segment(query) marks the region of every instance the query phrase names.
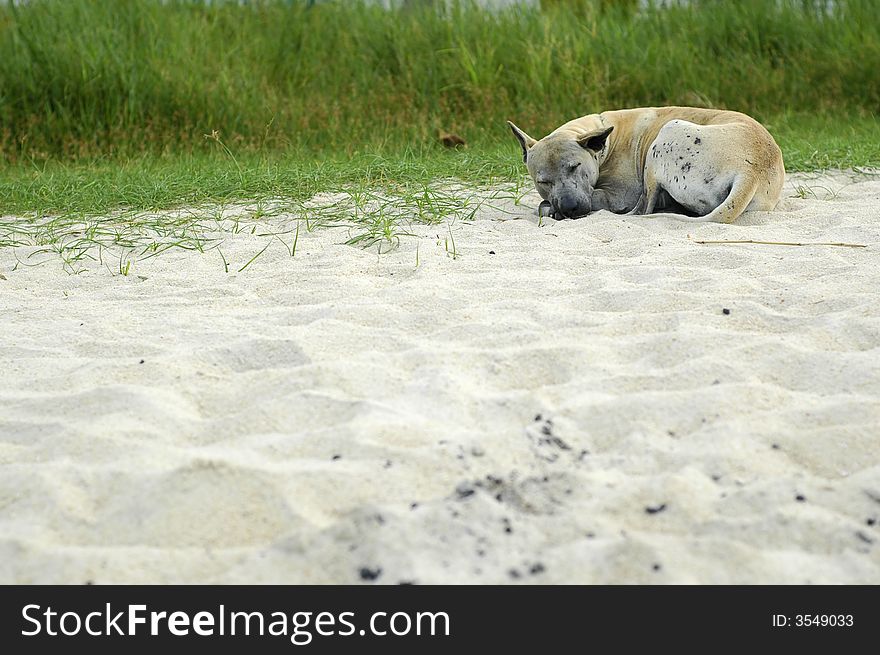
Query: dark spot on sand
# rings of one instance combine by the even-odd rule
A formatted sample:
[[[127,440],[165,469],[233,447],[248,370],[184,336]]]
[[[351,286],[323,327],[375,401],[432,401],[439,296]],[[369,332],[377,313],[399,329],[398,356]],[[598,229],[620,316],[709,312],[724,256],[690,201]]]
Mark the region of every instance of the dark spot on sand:
[[[529,570],[530,574],[534,575],[545,572],[545,566],[541,563],[536,563],[531,566]]]
[[[464,499],[469,497],[475,494],[475,490],[467,485],[461,484],[456,489],[456,494],[458,499]]]
[[[390,460],[386,460],[383,467],[384,468],[386,469],[391,467],[392,465],[392,461]]]
[[[799,502],[804,502],[806,501],[806,497],[800,494],[798,494],[795,498],[796,501]]]
[[[731,311],[729,308],[723,308],[722,310],[722,314],[725,315],[730,315]]]
[[[711,476],[712,480],[716,482],[720,481],[721,477],[721,476],[716,474]]]
[[[408,586],[417,584],[413,581],[409,580],[400,580],[397,584],[401,586]]]
[[[701,144],[701,140],[698,136],[697,138],[695,138],[694,143],[695,145],[699,145]]]
[[[540,413],[535,416],[534,421],[536,421],[537,422],[542,420],[542,413],[541,415]]]
[[[780,445],[776,443],[775,443],[771,445],[771,448],[775,450],[779,450],[780,449]]]
[[[94,581],[90,579],[88,580],[87,580],[82,584],[89,586],[94,585]]]
[[[416,502],[412,502],[410,505],[410,509],[413,510],[414,510],[420,505]]]
[[[866,521],[866,525],[870,526],[874,526],[876,523],[876,519],[872,518],[868,518]]]
[[[370,581],[375,580],[379,578],[382,572],[382,568],[378,567],[374,569],[371,569],[367,567],[362,567],[359,571],[360,578],[363,580]]]
[[[494,255],[496,254],[494,250],[490,250],[489,253],[490,255]]]
[[[507,534],[511,534],[513,531],[512,527],[510,523],[510,520],[506,518],[502,518],[502,523],[504,526],[504,532]]]
[[[657,563],[654,563],[652,567],[652,570],[656,572],[656,571],[660,571],[662,567],[661,564]]]
[[[875,540],[873,538],[861,531],[856,531],[856,535],[859,539],[865,543],[870,544],[874,543]]]
[[[667,505],[665,503],[655,506],[645,506],[645,513],[653,515],[662,512],[667,508]]]
[[[337,454],[336,454],[331,457],[332,461],[336,461],[340,459],[341,459],[341,455]]]
[[[514,569],[509,569],[508,573],[511,578],[516,579],[520,578],[520,574],[518,570]]]

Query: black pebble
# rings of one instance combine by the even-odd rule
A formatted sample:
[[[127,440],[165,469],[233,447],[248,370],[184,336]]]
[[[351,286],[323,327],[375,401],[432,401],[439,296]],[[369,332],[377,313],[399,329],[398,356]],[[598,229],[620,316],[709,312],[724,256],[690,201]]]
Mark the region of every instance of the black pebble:
[[[335,455],[333,455],[331,459],[334,461],[341,459],[341,455],[337,454]]]
[[[534,575],[541,573],[545,571],[545,566],[541,563],[536,563],[530,567],[529,572]]]
[[[362,567],[359,572],[361,579],[370,581],[379,578],[382,572],[382,568],[370,569],[366,567]]]
[[[805,496],[799,494],[799,495],[796,496],[795,499],[797,502],[805,502],[806,500]]]
[[[489,253],[491,255],[492,255],[496,254],[494,250],[490,250]]]
[[[665,510],[667,506],[665,503],[653,507],[649,506],[645,507],[645,512],[649,514],[656,514],[661,512]]]
[[[876,523],[876,519],[872,518],[868,518],[866,521],[866,525],[870,526],[874,526]]]
[[[144,358],[143,360],[142,358],[139,362],[139,364],[144,364],[145,362]]]
[[[725,315],[730,315],[731,311],[727,308],[723,308],[721,312]]]

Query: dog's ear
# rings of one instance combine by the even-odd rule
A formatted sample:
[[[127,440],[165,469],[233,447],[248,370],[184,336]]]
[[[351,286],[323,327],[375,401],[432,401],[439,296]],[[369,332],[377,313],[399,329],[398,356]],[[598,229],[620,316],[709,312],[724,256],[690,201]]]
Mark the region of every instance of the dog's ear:
[[[577,143],[584,148],[598,153],[603,148],[608,137],[614,128],[610,127],[587,133],[577,139]]]
[[[528,150],[538,142],[523,131],[510,121],[506,122],[519,142],[523,151],[523,161],[526,162]]]

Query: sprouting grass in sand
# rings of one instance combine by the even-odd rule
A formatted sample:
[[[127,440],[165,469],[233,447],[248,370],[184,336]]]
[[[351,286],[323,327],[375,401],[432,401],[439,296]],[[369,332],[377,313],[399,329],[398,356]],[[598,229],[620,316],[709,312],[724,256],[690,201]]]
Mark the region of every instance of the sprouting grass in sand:
[[[328,227],[346,228],[345,244],[360,247],[374,247],[380,253],[394,249],[415,225],[444,225],[452,257],[457,256],[450,228],[457,220],[471,221],[481,208],[501,210],[500,200],[518,203],[529,187],[521,180],[501,185],[467,185],[446,180],[430,183],[396,183],[382,188],[360,184],[302,199],[281,196],[246,202],[229,199],[220,204],[192,204],[169,210],[129,209],[96,215],[80,212],[0,217],[0,247],[21,248],[26,254],[15,266],[35,265],[59,259],[67,271],[78,272],[95,263],[127,276],[132,262],[153,258],[173,248],[205,253],[216,249],[225,271],[243,272],[274,244],[284,248],[291,257],[295,257],[301,231],[309,232]],[[241,233],[265,240],[265,244],[242,266],[228,260],[222,250],[223,242]],[[110,266],[116,258],[123,262],[118,266]]]

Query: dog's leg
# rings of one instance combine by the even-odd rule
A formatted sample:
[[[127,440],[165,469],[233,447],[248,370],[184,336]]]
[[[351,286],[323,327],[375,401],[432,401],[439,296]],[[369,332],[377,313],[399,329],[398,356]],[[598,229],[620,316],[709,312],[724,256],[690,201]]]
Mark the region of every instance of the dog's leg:
[[[643,190],[639,197],[637,204],[628,212],[624,215],[644,215],[647,202],[647,195]]]
[[[731,223],[742,214],[751,202],[757,190],[758,181],[754,175],[740,174],[734,181],[728,195],[720,205],[706,215],[694,217],[689,217],[681,219],[693,222],[708,222]]]
[[[655,174],[651,165],[645,166],[644,177],[644,207],[643,214],[649,214],[653,213],[655,207],[661,190],[657,182]]]

